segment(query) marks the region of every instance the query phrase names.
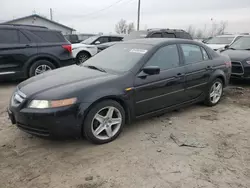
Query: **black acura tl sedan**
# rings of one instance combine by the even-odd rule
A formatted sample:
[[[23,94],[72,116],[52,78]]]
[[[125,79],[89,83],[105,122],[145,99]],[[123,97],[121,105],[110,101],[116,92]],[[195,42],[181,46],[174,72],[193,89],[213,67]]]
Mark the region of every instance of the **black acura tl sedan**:
[[[93,143],[100,144],[106,143],[112,141],[120,134],[125,123],[130,123],[132,120],[154,115],[195,103],[204,101],[206,105],[211,106],[215,105],[220,101],[223,91],[223,87],[227,86],[231,72],[231,63],[228,57],[220,55],[201,43],[189,40],[179,39],[139,39],[119,43],[98,54],[81,65],[76,65],[47,72],[29,79],[19,84],[14,92],[8,109],[8,113],[12,123],[22,130],[35,135],[44,136],[84,136]]]

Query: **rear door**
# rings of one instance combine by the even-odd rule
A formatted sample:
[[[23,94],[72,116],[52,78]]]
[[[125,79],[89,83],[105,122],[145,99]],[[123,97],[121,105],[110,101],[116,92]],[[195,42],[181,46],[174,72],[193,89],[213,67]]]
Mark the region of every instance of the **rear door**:
[[[206,51],[203,47],[193,44],[180,44],[181,49],[184,57],[184,61],[186,69],[186,93],[190,100],[194,99],[198,97],[202,94],[208,83],[209,78],[213,68],[211,60],[212,61],[209,57]]]
[[[22,71],[24,71],[25,64],[28,60],[30,56],[36,54],[37,50],[36,46],[32,45],[32,44],[29,38],[20,31],[16,29],[0,29],[0,74],[13,74]]]
[[[179,104],[186,100],[184,93],[185,77],[185,67],[181,65],[181,63],[177,45],[173,44],[174,45],[169,45],[159,48],[143,67],[150,66],[156,66],[160,67],[160,74],[154,75],[148,75],[144,77],[139,77],[140,73],[135,79],[135,106],[136,116],[138,116],[159,110]]]

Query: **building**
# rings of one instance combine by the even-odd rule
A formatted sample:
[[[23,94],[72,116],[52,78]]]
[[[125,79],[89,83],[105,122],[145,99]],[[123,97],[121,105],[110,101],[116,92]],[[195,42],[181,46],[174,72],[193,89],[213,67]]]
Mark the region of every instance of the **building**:
[[[3,23],[6,24],[20,24],[31,25],[44,26],[50,29],[58,30],[62,32],[62,34],[71,34],[76,30],[72,28],[59,23],[46,18],[38,15],[37,14],[33,14],[28,16],[15,19],[5,22]]]

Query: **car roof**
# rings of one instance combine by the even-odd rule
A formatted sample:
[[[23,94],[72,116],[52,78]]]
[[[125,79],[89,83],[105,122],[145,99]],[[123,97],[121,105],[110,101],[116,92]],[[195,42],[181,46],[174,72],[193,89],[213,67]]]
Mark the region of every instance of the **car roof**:
[[[197,44],[201,44],[200,42],[196,42],[196,41],[186,39],[172,38],[143,38],[141,39],[135,39],[121,42],[123,43],[138,44],[145,44],[154,45],[152,46],[156,45],[160,45],[160,44],[176,42],[178,43],[182,42],[187,43],[185,42]]]
[[[113,34],[103,34],[101,35],[96,35],[94,36],[98,36],[102,37],[100,36],[109,37],[121,37],[121,38],[125,36]]]
[[[250,35],[239,34],[235,35],[231,35],[227,34],[229,35],[219,35],[214,37],[231,37],[244,36],[248,36]]]
[[[41,26],[30,25],[16,24],[0,24],[0,28],[3,29],[23,29],[32,30],[47,31],[55,31],[59,32],[58,30],[48,29],[47,27]]]

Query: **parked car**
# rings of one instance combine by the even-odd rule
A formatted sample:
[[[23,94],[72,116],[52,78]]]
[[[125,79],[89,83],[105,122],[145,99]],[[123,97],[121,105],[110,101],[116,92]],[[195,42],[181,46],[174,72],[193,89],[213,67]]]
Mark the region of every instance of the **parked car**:
[[[102,43],[110,42],[121,41],[123,38],[123,36],[117,35],[96,35],[98,36],[94,36],[87,39],[81,42],[82,44],[93,45],[104,44]]]
[[[123,40],[124,41],[135,39],[144,38],[177,38],[188,39],[192,39],[191,35],[185,31],[184,30],[172,29],[149,29],[147,30],[135,31],[124,37]],[[114,42],[110,43],[107,43],[99,45],[98,46],[98,52],[99,52],[117,43],[118,42]]]
[[[100,144],[106,143],[112,141],[120,134],[125,123],[129,123],[133,120],[159,114],[191,104],[203,101],[207,106],[214,106],[220,101],[224,87],[226,87],[228,83],[231,71],[231,64],[229,58],[221,55],[201,43],[190,40],[170,39],[139,39],[119,43],[111,47],[91,58],[79,66],[75,65],[46,73],[27,80],[18,85],[12,96],[8,111],[9,116],[13,124],[17,124],[17,127],[24,131],[35,135],[44,136],[84,136],[93,143]]]
[[[227,55],[231,58],[232,64],[232,78],[250,79],[250,36],[244,36],[246,37],[242,37],[229,46],[227,46],[225,50],[222,53],[222,54]]]
[[[74,64],[74,61],[72,55],[72,49],[71,45],[64,37],[59,31],[51,30],[47,28],[43,27],[26,25],[16,25],[0,24],[0,77],[21,78],[25,78],[34,76],[53,69]]]
[[[73,51],[73,56],[78,64],[84,63],[86,60],[93,56],[98,52],[98,48],[94,45],[102,44],[106,42],[114,41],[118,41],[122,40],[123,37],[122,36],[114,35],[102,35],[98,36],[94,36],[87,39],[81,42],[82,43],[74,44],[72,45]]]
[[[246,35],[220,35],[212,38],[209,38],[211,39],[205,41],[205,44],[216,51],[219,50],[223,49],[226,46],[231,44],[240,38]]]

